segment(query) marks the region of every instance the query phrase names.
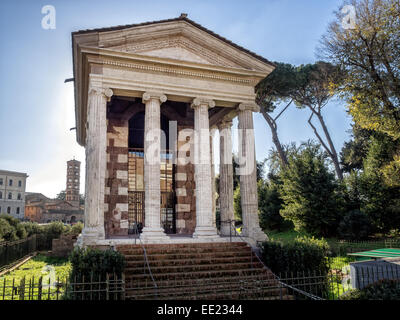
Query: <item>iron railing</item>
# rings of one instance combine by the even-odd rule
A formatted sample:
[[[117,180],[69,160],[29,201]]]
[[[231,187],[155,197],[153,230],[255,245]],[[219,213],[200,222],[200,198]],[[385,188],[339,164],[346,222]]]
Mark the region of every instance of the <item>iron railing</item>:
[[[72,281],[67,279],[51,279],[51,277],[28,278],[24,277],[19,280],[15,278],[9,279],[7,277],[0,281],[0,300],[125,300],[125,280],[124,275],[118,277],[114,274],[107,274],[104,280],[99,277],[90,276],[90,278],[80,277],[75,277]]]
[[[144,260],[144,274],[146,274],[146,267],[148,271],[154,288],[156,296],[158,295],[158,289],[157,284],[152,273],[148,259],[146,249],[140,237],[141,236],[138,237],[141,246],[143,250]],[[135,225],[136,229],[137,234],[139,234],[139,230],[137,229],[137,225],[135,222],[134,227]],[[136,237],[135,239],[135,243],[136,245]]]
[[[18,261],[23,259],[29,255],[37,250],[37,235],[33,235],[25,239],[9,242],[0,242],[0,270],[8,268],[8,266]]]

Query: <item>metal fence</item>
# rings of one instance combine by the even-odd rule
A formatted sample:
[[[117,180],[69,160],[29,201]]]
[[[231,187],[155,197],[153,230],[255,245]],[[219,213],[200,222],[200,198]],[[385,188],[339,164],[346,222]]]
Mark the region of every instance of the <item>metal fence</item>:
[[[355,289],[361,289],[368,285],[375,283],[381,280],[396,280],[400,282],[400,266],[396,264],[388,264],[384,266],[367,266],[354,268],[360,263],[358,263],[348,265],[342,269],[331,270],[327,273],[316,271],[312,271],[280,274],[279,278],[282,283],[288,290],[288,294],[297,299],[315,299],[337,300],[347,293]]]
[[[43,251],[52,249],[52,241],[53,239],[45,234],[35,234],[27,238],[9,242],[7,241],[0,242],[0,271],[7,269],[11,265],[23,259],[29,255],[37,251]]]
[[[125,282],[124,277],[118,277],[113,274],[107,274],[106,277],[75,278],[71,281],[67,279],[52,279],[48,277],[33,278],[11,279],[4,278],[2,282],[0,279],[0,300],[125,300]]]
[[[218,279],[206,276],[202,279],[194,279],[177,277],[159,281],[156,289],[150,279],[146,282],[136,283],[130,279],[126,280],[124,276],[120,277],[110,274],[105,277],[96,277],[55,280],[43,277],[39,278],[6,279],[0,280],[0,300],[118,300],[133,299],[137,300],[216,299],[228,300],[232,299],[251,300],[339,300],[354,288],[353,282],[364,284],[371,284],[384,279],[398,280],[400,288],[400,273],[398,268],[388,266],[384,268],[372,268],[364,269],[354,277],[349,271],[325,273],[314,271],[281,274],[276,278],[257,277],[250,273],[244,274],[239,279]]]
[[[340,240],[336,241],[328,241],[330,247],[331,253],[335,256],[344,256],[349,253],[355,253],[355,252],[371,250],[385,248],[400,248],[400,239],[386,239],[384,240],[379,240],[357,241]]]
[[[37,250],[37,239],[36,234],[30,237],[25,239],[9,242],[0,242],[0,270],[7,268],[11,264],[23,258]]]

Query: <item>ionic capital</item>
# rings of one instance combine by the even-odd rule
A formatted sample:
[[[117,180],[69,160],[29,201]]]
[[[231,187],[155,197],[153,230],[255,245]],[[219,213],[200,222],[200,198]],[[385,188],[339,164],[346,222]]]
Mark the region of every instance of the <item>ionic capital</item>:
[[[91,87],[89,91],[89,95],[93,94],[96,95],[102,95],[107,99],[105,100],[110,101],[111,98],[113,94],[113,90],[110,88],[92,87]]]
[[[143,104],[152,99],[154,99],[158,100],[162,103],[167,101],[167,97],[165,94],[158,92],[152,92],[148,91],[150,92],[145,92],[142,97]]]
[[[231,120],[227,121],[229,120],[225,120],[221,121],[218,125],[218,129],[221,130],[228,128],[229,130],[232,126],[232,122]]]
[[[237,109],[239,110],[237,111],[242,111],[249,110],[253,112],[260,112],[260,108],[255,102],[251,101],[249,102],[244,102],[239,104]]]
[[[196,98],[192,101],[191,108],[195,109],[196,107],[205,106],[208,108],[211,108],[215,107],[215,103],[214,100],[207,98],[197,97],[199,98]]]

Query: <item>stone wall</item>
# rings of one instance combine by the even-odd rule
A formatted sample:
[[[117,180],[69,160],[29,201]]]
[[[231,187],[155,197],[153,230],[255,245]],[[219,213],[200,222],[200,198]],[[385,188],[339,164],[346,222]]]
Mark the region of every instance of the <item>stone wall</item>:
[[[107,236],[114,235],[128,235],[128,146],[128,137],[129,131],[128,122],[120,119],[109,118],[107,121],[107,164],[105,184],[105,231]]]
[[[59,239],[53,239],[52,242],[52,255],[58,257],[66,257],[70,254],[74,247],[74,243],[76,242],[77,238],[76,236],[70,235],[61,235]]]
[[[176,168],[175,183],[176,188],[175,189],[177,202],[176,205],[176,232],[182,234],[193,234],[196,224],[196,217],[195,194],[194,167],[192,159],[194,153],[193,146],[193,126],[178,126],[178,144],[177,142],[178,155]]]

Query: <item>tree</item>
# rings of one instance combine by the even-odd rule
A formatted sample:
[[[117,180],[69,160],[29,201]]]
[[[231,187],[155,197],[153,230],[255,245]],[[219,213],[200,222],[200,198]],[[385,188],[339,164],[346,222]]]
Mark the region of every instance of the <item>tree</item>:
[[[65,200],[66,198],[66,192],[65,190],[61,190],[63,191],[59,191],[61,192],[57,194],[56,199],[59,200]]]
[[[261,180],[258,183],[258,200],[260,216],[260,225],[262,229],[276,230],[281,231],[289,227],[290,223],[281,216],[280,211],[282,209],[283,201],[280,195],[280,189],[282,182],[279,176],[275,176],[270,174],[267,181]]]
[[[400,136],[400,6],[400,2],[396,0],[351,0],[350,3],[355,10],[356,15],[354,23],[354,28],[344,29],[342,23],[342,16],[340,12],[335,13],[336,19],[330,24],[326,33],[321,40],[321,56],[340,67],[346,73],[339,89],[343,97],[347,98],[349,110],[354,120],[360,127],[385,133],[397,140]]]
[[[298,149],[297,153],[290,156],[288,160],[289,165],[282,172],[281,177],[282,181],[281,194],[283,201],[283,207],[280,213],[284,218],[293,222],[296,230],[303,230],[312,235],[317,235],[327,236],[335,234],[341,214],[342,206],[340,195],[334,174],[329,169],[327,159],[327,154],[320,149],[320,145],[309,142],[301,145]]]
[[[340,153],[341,162],[341,166],[344,172],[349,173],[354,170],[361,170],[363,167],[363,159],[367,156],[369,146],[370,138],[373,133],[373,131],[361,128],[355,124],[353,124],[352,129],[352,139],[349,141],[344,143],[344,145]]]
[[[342,181],[343,175],[338,156],[329,131],[322,114],[322,110],[334,95],[335,84],[341,81],[342,76],[340,71],[335,65],[320,61],[314,64],[302,65],[296,68],[295,76],[296,80],[296,85],[290,94],[297,107],[302,108],[306,108],[310,111],[310,115],[308,122],[319,142],[325,150],[333,162],[337,176]],[[317,118],[321,126],[325,140],[312,122],[314,116]]]
[[[400,142],[394,142],[391,138],[386,135],[382,135],[375,137],[371,137],[368,153],[363,163],[363,171],[360,175],[358,186],[360,197],[361,208],[367,215],[371,221],[375,232],[386,232],[400,227],[400,187],[388,185],[385,181],[384,175],[380,169],[384,164],[389,162],[392,156],[388,150],[392,150]]]
[[[291,104],[293,100],[290,96],[290,92],[295,85],[296,78],[293,76],[294,72],[294,68],[292,65],[283,63],[275,62],[276,67],[270,74],[257,85],[256,90],[257,97],[256,98],[256,102],[260,107],[260,111],[270,128],[272,135],[272,140],[275,146],[279,156],[279,158],[283,166],[287,166],[287,158],[278,136],[277,121],[280,117],[288,108]],[[271,114],[278,109],[278,105],[283,103],[284,105],[280,112],[275,117]]]

